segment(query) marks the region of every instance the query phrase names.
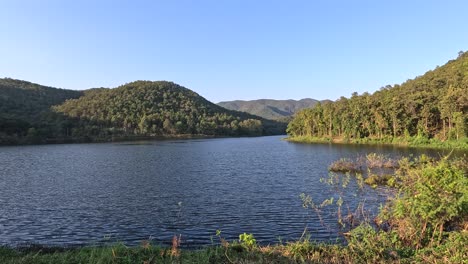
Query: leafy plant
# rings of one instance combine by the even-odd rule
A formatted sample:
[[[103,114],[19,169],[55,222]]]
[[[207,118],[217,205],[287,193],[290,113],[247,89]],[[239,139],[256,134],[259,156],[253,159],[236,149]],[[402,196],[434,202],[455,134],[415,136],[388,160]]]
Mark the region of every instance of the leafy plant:
[[[413,163],[405,161],[401,163],[405,165],[399,173],[405,172],[404,176],[400,175],[402,182],[398,196],[392,202],[382,213],[381,217],[386,220],[408,246],[413,246],[420,248],[429,245],[440,244],[444,238],[444,231],[450,226],[464,221],[468,214],[468,180],[465,170],[455,165],[446,158],[438,162],[427,162]],[[420,160],[426,160],[423,156]]]
[[[257,246],[256,241],[253,234],[250,234],[244,233],[239,235],[239,240],[240,244],[248,249],[252,249],[256,247]]]

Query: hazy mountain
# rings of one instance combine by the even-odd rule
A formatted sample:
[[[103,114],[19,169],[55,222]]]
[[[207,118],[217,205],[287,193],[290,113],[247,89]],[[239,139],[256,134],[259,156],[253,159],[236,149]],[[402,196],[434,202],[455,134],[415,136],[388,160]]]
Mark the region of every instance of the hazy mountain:
[[[246,112],[251,114],[260,116],[264,118],[269,119],[276,120],[291,116],[298,111],[305,108],[309,108],[314,106],[319,101],[314,99],[306,98],[307,99],[295,100],[281,100],[263,99],[246,101],[240,100],[220,102],[217,104],[227,109]]]

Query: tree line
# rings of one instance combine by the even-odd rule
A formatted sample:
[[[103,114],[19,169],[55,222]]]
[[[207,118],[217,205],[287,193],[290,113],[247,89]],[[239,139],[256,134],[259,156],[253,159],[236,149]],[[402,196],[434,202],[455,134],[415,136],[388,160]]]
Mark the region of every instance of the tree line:
[[[443,141],[449,139],[459,140],[467,136],[468,128],[468,52],[460,52],[457,59],[449,61],[446,65],[439,67],[400,85],[386,86],[373,94],[365,93],[359,95],[354,92],[350,98],[342,97],[334,102],[319,104],[312,108],[299,111],[288,125],[287,132],[292,137],[307,137],[352,139],[369,138],[381,140],[387,140],[399,137],[437,138]]]

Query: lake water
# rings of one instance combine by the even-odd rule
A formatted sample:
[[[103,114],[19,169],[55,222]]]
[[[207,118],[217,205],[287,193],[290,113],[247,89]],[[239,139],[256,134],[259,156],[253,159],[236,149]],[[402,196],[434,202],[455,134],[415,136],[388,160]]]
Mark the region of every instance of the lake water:
[[[211,238],[219,229],[226,240],[235,240],[242,232],[253,233],[259,243],[265,244],[298,239],[306,227],[312,240],[329,241],[337,238],[336,216],[333,208],[323,211],[324,224],[320,223],[317,214],[302,207],[301,193],[309,194],[318,203],[337,194],[319,179],[328,176],[327,168],[330,163],[342,157],[354,158],[361,154],[376,152],[399,156],[417,152],[404,148],[317,144],[313,145],[289,143],[276,136],[271,137],[175,140],[122,143],[53,145],[6,147],[0,147],[0,244],[14,245],[32,243],[52,245],[84,245],[120,242],[133,245],[149,239],[156,244],[170,244],[172,236],[181,234],[183,246],[198,246],[212,244]],[[384,201],[387,195],[384,191],[366,188],[364,192],[359,192],[354,188],[349,188],[344,195],[352,208],[360,200],[365,198],[366,209],[375,210]]]

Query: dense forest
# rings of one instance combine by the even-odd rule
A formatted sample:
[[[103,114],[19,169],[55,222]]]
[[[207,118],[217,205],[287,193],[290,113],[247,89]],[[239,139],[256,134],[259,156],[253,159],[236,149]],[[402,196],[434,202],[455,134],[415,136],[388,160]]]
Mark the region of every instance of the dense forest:
[[[281,100],[263,99],[246,101],[240,100],[220,102],[217,104],[223,107],[231,110],[242,111],[268,119],[275,120],[286,120],[292,116],[295,113],[305,108],[311,108],[320,101],[308,98],[298,100]]]
[[[360,95],[353,93],[350,99],[343,97],[332,103],[317,104],[315,107],[298,112],[288,126],[287,132],[291,138],[324,138],[357,142],[361,139],[371,139],[377,141],[386,142],[401,138],[424,140],[435,139],[443,141],[452,139],[457,140],[465,139],[468,131],[468,52],[460,52],[458,58],[450,61],[446,64],[400,85],[387,86],[372,94],[366,93]]]
[[[14,144],[22,142],[30,142],[39,140],[40,134],[54,137],[52,131],[61,130],[56,126],[61,126],[60,122],[56,122],[58,116],[51,112],[51,106],[63,103],[65,100],[70,99],[78,98],[84,94],[80,91],[67,90],[44,86],[24,81],[6,78],[0,79],[0,144]]]
[[[101,88],[77,91],[58,89],[7,78],[0,80],[0,144],[36,143],[55,142],[74,142],[103,141],[121,138],[165,136],[174,135],[249,136],[284,134],[286,124],[265,119],[245,113],[225,109],[208,101],[191,90],[170,82],[164,82],[137,81],[113,89]]]

